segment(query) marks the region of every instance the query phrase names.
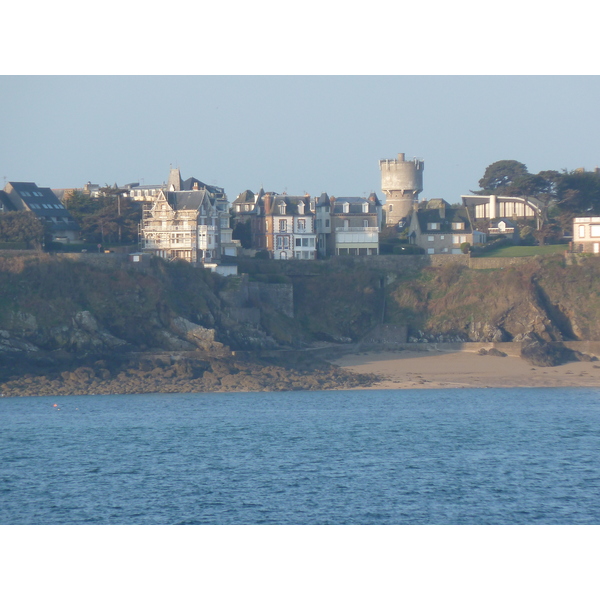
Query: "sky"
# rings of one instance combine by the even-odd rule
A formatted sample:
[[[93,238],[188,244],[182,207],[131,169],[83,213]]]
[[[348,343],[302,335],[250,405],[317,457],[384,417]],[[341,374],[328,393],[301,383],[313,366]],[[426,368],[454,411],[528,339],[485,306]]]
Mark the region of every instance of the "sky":
[[[106,0],[101,8],[90,6],[74,12],[65,0],[58,0],[50,6],[26,1],[3,6],[3,22],[18,24],[4,29],[0,68],[0,185],[7,181],[32,181],[45,188],[81,187],[88,181],[99,184],[159,184],[167,180],[170,166],[179,167],[184,178],[194,177],[225,189],[230,201],[246,189],[313,195],[363,196],[375,191],[383,201],[378,160],[395,158],[400,153],[425,160],[423,198],[442,197],[452,203],[477,188],[488,164],[511,158],[525,164],[530,172],[596,167],[600,162],[596,147],[600,126],[596,114],[600,98],[595,23],[584,0],[572,0],[568,10],[540,10],[537,2],[506,0],[501,7],[476,5],[466,0],[449,4],[428,0],[417,3],[382,2],[375,5],[350,5],[332,0],[307,1],[283,6],[268,0],[247,3],[193,4],[172,0],[169,5],[145,6],[131,0]]]
[[[167,179],[170,166],[179,167],[183,178],[193,177],[224,188],[230,200],[246,189],[316,195],[363,196],[375,191],[381,199],[379,159],[396,157],[399,152],[425,160],[423,198],[442,197],[450,202],[460,202],[460,195],[477,189],[486,167],[497,160],[512,159],[525,163],[530,172],[600,166],[597,141],[600,137],[600,121],[596,117],[600,99],[600,76],[465,75],[172,75],[5,75],[0,77],[0,176],[7,181],[35,181],[39,186],[55,188],[82,187],[87,181],[100,184],[161,183]]]

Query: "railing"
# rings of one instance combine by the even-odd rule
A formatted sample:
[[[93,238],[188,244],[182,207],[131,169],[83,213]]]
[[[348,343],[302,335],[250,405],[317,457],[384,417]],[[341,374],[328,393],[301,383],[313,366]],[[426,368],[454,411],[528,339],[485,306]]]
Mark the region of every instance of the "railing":
[[[377,227],[336,227],[335,230],[336,232],[340,232],[361,233],[365,232],[371,233],[379,231]]]

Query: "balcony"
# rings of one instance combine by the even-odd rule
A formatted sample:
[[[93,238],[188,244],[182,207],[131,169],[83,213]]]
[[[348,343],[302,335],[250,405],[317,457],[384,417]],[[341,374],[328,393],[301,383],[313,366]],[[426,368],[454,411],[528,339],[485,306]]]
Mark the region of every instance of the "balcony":
[[[195,232],[196,228],[195,224],[192,226],[178,226],[168,225],[164,228],[161,223],[156,224],[146,224],[142,227],[142,231],[145,232],[169,233],[172,232]]]

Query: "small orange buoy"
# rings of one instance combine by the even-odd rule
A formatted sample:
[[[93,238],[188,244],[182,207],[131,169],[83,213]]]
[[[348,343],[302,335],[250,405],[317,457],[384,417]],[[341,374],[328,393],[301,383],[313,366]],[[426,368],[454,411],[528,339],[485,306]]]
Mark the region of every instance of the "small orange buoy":
[[[57,407],[58,405],[57,404],[53,404],[53,407]]]

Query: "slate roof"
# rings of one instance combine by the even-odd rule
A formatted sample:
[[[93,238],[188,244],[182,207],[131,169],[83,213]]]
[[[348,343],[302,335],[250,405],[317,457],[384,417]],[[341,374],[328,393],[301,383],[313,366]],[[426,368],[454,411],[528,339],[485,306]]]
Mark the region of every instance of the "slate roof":
[[[412,218],[417,218],[419,229],[422,234],[456,233],[460,231],[462,233],[472,233],[472,229],[466,207],[456,208],[451,208],[449,204],[443,200],[440,201],[444,203],[444,216],[441,216],[440,209],[442,206],[438,198],[428,202],[425,208],[420,208],[414,212]],[[452,228],[452,222],[460,222],[464,223],[464,229],[458,230]],[[440,223],[440,229],[428,230],[427,223]]]
[[[167,192],[167,200],[175,210],[199,210],[208,195],[207,190],[195,190],[193,191]]]
[[[198,184],[198,190],[206,189],[211,193],[216,195],[220,195],[224,194],[224,188],[208,185],[197,179],[192,177],[184,181],[181,186],[181,191],[194,191],[194,184]]]
[[[373,214],[377,213],[377,204],[371,199],[367,199],[359,197],[340,197],[335,199],[333,205],[333,214]],[[368,206],[368,212],[363,212],[363,206],[366,202]],[[348,204],[348,209],[347,213],[344,213],[344,204]]]
[[[279,208],[282,204],[286,206],[286,215],[300,214],[307,215],[311,215],[313,214],[310,209],[310,196],[298,196],[276,195],[271,202],[270,212],[265,211],[265,214],[276,215],[280,214],[280,210]],[[297,207],[302,204],[304,207],[304,212],[301,214]],[[264,196],[262,199],[264,207]]]
[[[23,204],[37,216],[42,219],[49,225],[52,230],[69,230],[76,231],[80,229],[68,210],[62,204],[50,188],[41,188],[32,182],[9,182],[5,188],[12,187],[12,191],[7,192],[12,205],[18,210],[25,210]]]

